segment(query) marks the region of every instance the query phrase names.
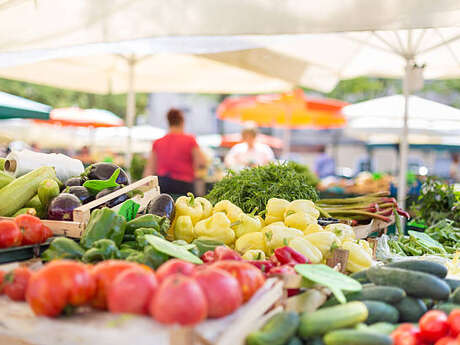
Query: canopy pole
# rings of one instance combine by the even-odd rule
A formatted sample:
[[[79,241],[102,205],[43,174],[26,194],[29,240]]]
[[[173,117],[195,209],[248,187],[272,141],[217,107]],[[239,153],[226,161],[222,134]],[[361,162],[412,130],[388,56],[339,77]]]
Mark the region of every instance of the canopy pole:
[[[136,100],[134,88],[135,71],[136,60],[133,54],[132,56],[127,59],[128,65],[128,86],[127,93],[126,116],[126,122],[128,129],[127,144],[125,158],[125,167],[129,173],[132,157],[132,146],[131,129],[133,126],[136,113]]]
[[[401,135],[400,140],[400,170],[398,188],[398,203],[403,210],[405,208],[407,189],[407,179],[408,157],[409,150],[408,139],[408,125],[409,105],[410,87],[409,83],[410,75],[410,69],[411,67],[409,59],[406,59],[405,76],[403,82],[404,106],[404,115],[403,126]]]

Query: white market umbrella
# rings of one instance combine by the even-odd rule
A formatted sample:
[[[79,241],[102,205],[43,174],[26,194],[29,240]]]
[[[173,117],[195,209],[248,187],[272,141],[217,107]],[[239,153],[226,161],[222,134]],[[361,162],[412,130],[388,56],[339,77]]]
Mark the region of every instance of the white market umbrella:
[[[56,108],[51,111],[49,120],[45,122],[67,126],[82,127],[114,127],[123,125],[123,120],[112,112],[104,109],[81,109],[77,107],[72,107],[68,108]]]
[[[150,37],[191,37],[226,35],[263,35],[331,32],[384,29],[388,30],[457,25],[460,5],[457,0],[325,0],[320,1],[288,0],[279,1],[267,0],[172,0],[168,1],[136,0],[2,0],[0,4],[0,32],[5,33],[0,40],[0,51],[9,51],[69,46],[100,42],[113,42]]]

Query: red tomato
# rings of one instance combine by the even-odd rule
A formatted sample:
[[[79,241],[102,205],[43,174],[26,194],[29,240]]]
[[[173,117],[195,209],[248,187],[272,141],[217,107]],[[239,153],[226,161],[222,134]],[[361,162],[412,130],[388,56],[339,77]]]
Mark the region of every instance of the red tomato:
[[[11,299],[15,301],[25,301],[25,296],[31,274],[31,272],[28,268],[24,267],[19,267],[8,273],[4,276],[3,285],[4,293]]]
[[[264,284],[265,280],[263,274],[259,269],[252,265],[248,263],[240,261],[225,260],[223,261],[218,261],[212,264],[210,267],[220,268],[228,272],[232,275],[238,280],[243,296],[243,302],[248,301],[259,288]]]
[[[171,259],[164,263],[157,269],[156,274],[157,279],[160,284],[166,277],[174,274],[179,273],[190,277],[193,273],[195,268],[195,265],[189,262],[184,261],[179,259]]]
[[[141,270],[138,268],[134,268],[125,270],[116,277],[108,291],[107,303],[109,311],[115,313],[148,314],[151,301],[158,284],[154,273],[146,270]]]
[[[93,267],[91,272],[93,276],[96,283],[96,293],[92,301],[92,306],[96,308],[103,309],[107,309],[107,295],[111,285],[118,275],[127,269],[136,268],[149,271],[141,265],[132,262],[116,260],[107,260],[97,264]]]
[[[28,286],[26,298],[31,308],[36,315],[42,315],[50,317],[55,317],[59,315],[69,307],[75,307],[87,304],[93,298],[95,291],[95,282],[87,266],[79,262],[67,260],[56,260],[44,266],[41,270],[32,275]]]
[[[179,274],[174,274],[166,278],[159,287],[156,292],[150,306],[150,314],[159,322],[167,324],[193,325],[205,320],[207,315],[207,305],[206,298],[200,286],[195,279]]]
[[[402,323],[397,329],[392,332],[391,336],[393,340],[393,345],[423,345],[420,339],[420,332],[417,326],[409,323]]]
[[[241,261],[242,259],[241,255],[240,254],[226,246],[219,246],[214,249],[214,251],[215,261],[226,260],[234,260]]]
[[[215,261],[216,261],[215,256],[215,252],[213,251],[207,251],[201,256],[201,260],[205,263],[211,263]]]
[[[442,337],[446,336],[449,330],[449,325],[447,321],[447,316],[444,312],[436,310],[431,310],[424,314],[419,321],[419,326],[422,338],[427,341],[434,342]]]
[[[230,274],[226,271],[216,268],[208,267],[204,269],[197,271],[195,275],[195,278],[203,291],[207,301],[208,311],[207,310],[208,317],[212,317],[217,318],[225,316],[235,311],[242,303],[242,293],[238,281]]]
[[[42,231],[44,235],[43,242],[47,240],[49,238],[53,236],[54,234],[50,228],[43,224],[42,225]]]
[[[444,337],[436,341],[435,345],[460,345],[460,341],[458,339],[450,337]]]
[[[18,226],[23,234],[23,238],[22,243],[23,245],[27,245],[41,243],[44,241],[44,233],[42,228],[43,224],[39,218],[28,214],[21,214],[15,218],[15,221]]]
[[[460,333],[460,309],[455,309],[449,314],[448,319],[448,323],[450,327],[451,334],[455,336],[459,335]]]
[[[23,236],[17,224],[13,221],[8,220],[0,221],[0,248],[7,248],[20,245],[22,241]]]
[[[5,273],[4,271],[0,270],[0,295],[4,293],[3,283],[4,279]]]

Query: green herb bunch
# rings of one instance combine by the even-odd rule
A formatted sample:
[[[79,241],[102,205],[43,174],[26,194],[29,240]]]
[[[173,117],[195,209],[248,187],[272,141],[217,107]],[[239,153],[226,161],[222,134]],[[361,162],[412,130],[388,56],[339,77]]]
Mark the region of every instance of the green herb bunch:
[[[312,181],[304,172],[298,172],[298,164],[293,162],[286,163],[271,163],[267,165],[253,168],[248,168],[244,169],[239,172],[230,171],[222,180],[216,183],[210,193],[206,196],[209,201],[214,204],[221,200],[228,200],[241,208],[245,212],[250,214],[256,207],[259,212],[264,210],[269,199],[274,198],[279,198],[291,201],[299,199],[306,199],[314,201],[318,201],[318,195],[315,188],[311,185]]]

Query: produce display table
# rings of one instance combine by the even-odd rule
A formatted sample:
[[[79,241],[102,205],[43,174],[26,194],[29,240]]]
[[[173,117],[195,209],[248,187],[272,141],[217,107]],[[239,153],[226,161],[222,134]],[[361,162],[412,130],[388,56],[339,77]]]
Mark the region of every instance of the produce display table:
[[[206,321],[193,328],[169,327],[159,324],[149,317],[124,314],[117,315],[106,312],[84,311],[73,316],[54,319],[42,317],[36,317],[26,303],[13,302],[4,296],[0,296],[0,344],[17,345],[122,345],[134,343],[138,345],[184,345],[188,344],[219,345],[243,345],[247,334],[259,328],[266,318],[262,316],[283,297],[283,283],[277,279],[269,279],[261,289],[255,294],[251,300],[229,316],[219,319]]]

